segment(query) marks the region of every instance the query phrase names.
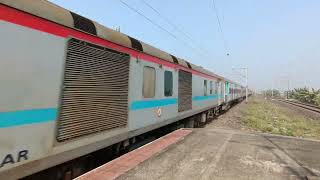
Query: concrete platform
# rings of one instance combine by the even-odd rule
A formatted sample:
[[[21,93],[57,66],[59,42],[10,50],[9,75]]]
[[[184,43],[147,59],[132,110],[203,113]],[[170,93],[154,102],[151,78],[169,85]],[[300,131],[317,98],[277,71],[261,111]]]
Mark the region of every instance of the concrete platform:
[[[181,141],[172,145],[164,151],[156,155],[145,161],[121,176],[117,179],[171,179],[232,179],[320,179],[320,141],[311,140],[263,134],[255,134],[232,130],[215,128],[209,125],[208,127],[200,129],[195,129],[193,133]]]
[[[89,172],[75,179],[78,180],[104,180],[115,179],[131,169],[135,167],[139,164],[143,162],[172,145],[180,141],[192,132],[192,130],[184,129],[179,129],[156,140],[139,148],[124,155]]]

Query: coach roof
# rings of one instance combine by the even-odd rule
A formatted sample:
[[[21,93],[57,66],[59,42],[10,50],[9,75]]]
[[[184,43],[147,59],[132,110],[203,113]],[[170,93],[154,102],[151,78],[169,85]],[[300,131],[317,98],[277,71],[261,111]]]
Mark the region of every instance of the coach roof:
[[[180,65],[186,68],[194,69],[195,70],[208,75],[213,76],[219,79],[224,79],[224,78],[200,67],[190,63],[185,60],[178,58],[150,45],[149,45],[134,38],[119,32],[106,27],[98,23],[74,13],[69,11],[46,0],[0,0],[0,2],[6,5],[37,16],[68,27],[76,29],[107,40],[120,45],[140,51],[149,55],[154,56],[167,61],[174,63],[176,59]]]

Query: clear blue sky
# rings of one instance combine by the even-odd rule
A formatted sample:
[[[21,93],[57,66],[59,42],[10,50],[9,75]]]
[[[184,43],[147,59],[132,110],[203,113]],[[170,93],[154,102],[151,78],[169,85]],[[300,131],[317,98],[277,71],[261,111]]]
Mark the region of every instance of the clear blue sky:
[[[283,89],[287,87],[287,79],[290,79],[290,88],[305,86],[320,88],[319,72],[320,68],[320,0],[215,0],[230,55],[227,56],[212,4],[212,0],[145,0],[194,39],[197,45],[208,51],[202,56],[195,51],[156,27],[140,16],[126,7],[117,0],[109,0],[105,1],[97,0],[86,1],[82,0],[49,0],[52,2],[98,22],[108,27],[113,28],[120,26],[122,32],[182,58],[186,59],[195,64],[200,65],[221,75],[243,82],[231,69],[235,67],[249,67],[249,87],[257,89],[271,88],[273,81],[275,88]],[[177,36],[184,41],[191,43],[188,38],[178,32],[162,19],[158,15],[139,0],[123,0]]]

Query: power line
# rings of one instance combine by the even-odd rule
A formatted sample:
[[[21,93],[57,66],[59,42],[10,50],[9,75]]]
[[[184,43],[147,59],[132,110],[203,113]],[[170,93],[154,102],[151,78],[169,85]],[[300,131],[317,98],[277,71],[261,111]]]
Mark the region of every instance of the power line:
[[[213,8],[215,14],[217,19],[218,25],[222,38],[224,46],[225,52],[226,50],[227,55],[229,55],[228,49],[227,42],[224,35],[222,28],[222,27],[218,13],[215,2],[215,0],[212,0]]]
[[[144,0],[139,0],[142,2],[147,6],[150,8],[155,12],[163,19],[175,29],[179,32],[183,34],[189,39],[193,41],[191,37],[186,33],[179,28],[167,18],[161,14],[161,13],[148,3]]]
[[[191,36],[180,28],[170,20],[166,17],[162,15],[159,11],[150,4],[144,0],[140,0],[140,1],[151,9],[160,17],[164,20],[170,25],[177,31],[182,34],[186,37],[191,41],[199,46],[199,44],[194,40],[193,39]],[[200,47],[199,48],[206,53],[207,53],[209,52],[205,49]]]
[[[179,41],[185,45],[192,49],[196,52],[197,52],[197,49],[196,49],[184,41],[180,39],[175,35],[155,22],[151,19],[146,16],[141,12],[137,9],[124,2],[123,0],[120,0],[121,3],[131,10],[138,14],[144,18],[153,25],[165,32],[178,41]],[[204,55],[200,53],[199,55],[203,56]]]
[[[177,40],[180,40],[176,37],[178,36],[176,36],[164,28],[160,26],[160,25],[154,22],[149,18],[143,14],[139,11],[128,4],[121,0],[120,1],[120,2],[130,9],[146,19],[148,21],[155,26],[164,31]]]

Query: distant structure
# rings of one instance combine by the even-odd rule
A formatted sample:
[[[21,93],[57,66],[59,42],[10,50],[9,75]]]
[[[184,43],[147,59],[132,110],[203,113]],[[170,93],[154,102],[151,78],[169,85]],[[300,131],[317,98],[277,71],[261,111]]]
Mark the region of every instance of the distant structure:
[[[120,26],[116,26],[114,29],[116,30],[114,31],[121,32],[120,30]]]

